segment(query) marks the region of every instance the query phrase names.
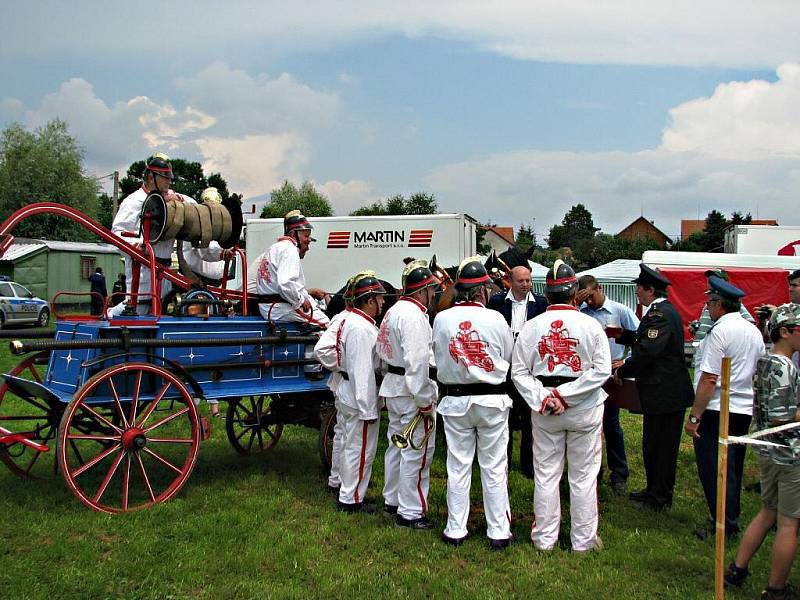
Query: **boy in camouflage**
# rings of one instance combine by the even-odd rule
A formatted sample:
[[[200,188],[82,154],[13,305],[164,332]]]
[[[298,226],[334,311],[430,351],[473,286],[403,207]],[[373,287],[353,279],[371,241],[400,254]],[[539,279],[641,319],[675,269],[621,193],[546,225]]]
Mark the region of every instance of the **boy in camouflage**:
[[[770,529],[777,523],[777,533],[774,539],[770,573],[767,587],[760,596],[762,600],[800,598],[797,593],[787,581],[797,547],[797,534],[800,521],[800,429],[792,429],[765,436],[768,440],[781,446],[753,446],[759,456],[763,506],[746,530],[734,561],[730,564],[725,574],[725,585],[741,586],[748,574],[747,564],[763,542]],[[800,420],[798,408],[798,393],[800,389],[800,375],[791,360],[792,354],[800,349],[800,304],[789,303],[777,308],[770,318],[769,325],[770,338],[774,345],[772,352],[759,359],[754,378],[754,391],[753,430],[760,430]]]

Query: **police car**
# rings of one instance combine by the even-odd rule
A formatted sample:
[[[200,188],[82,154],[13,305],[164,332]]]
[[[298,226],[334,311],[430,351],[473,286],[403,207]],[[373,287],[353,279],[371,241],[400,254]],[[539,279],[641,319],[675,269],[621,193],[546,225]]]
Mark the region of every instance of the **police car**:
[[[50,306],[48,302],[35,296],[25,287],[4,277],[0,277],[0,327],[7,325],[28,323],[43,327],[48,325],[50,317]]]

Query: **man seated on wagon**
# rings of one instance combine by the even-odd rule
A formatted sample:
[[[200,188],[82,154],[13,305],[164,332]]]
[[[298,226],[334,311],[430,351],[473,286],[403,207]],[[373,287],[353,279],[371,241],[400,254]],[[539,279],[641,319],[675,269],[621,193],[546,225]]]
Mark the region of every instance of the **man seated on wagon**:
[[[174,177],[169,157],[162,153],[157,153],[146,160],[142,187],[125,198],[120,205],[112,224],[111,231],[126,242],[135,245],[141,244],[141,237],[126,237],[122,234],[133,232],[138,235],[140,231],[140,217],[145,200],[150,194],[159,193],[165,200],[196,204],[195,200],[188,196],[175,192],[171,188]],[[169,238],[152,244],[156,261],[165,266],[170,267],[175,238]],[[150,270],[141,265],[138,293],[143,294],[150,294]],[[128,254],[123,254],[125,263],[126,288],[129,293],[133,291],[132,284],[133,262]],[[137,303],[140,314],[146,313],[149,308],[149,296],[138,298]],[[110,316],[118,316],[126,307],[126,303],[122,302],[109,310]],[[162,298],[170,289],[168,282],[162,282],[161,292]]]
[[[316,304],[315,299],[323,299],[325,294],[320,290],[307,290],[301,260],[307,254],[311,241],[316,241],[311,235],[312,226],[299,211],[293,210],[286,214],[284,221],[284,235],[254,261],[252,270],[255,278],[256,293],[260,295],[259,311],[267,321],[289,321],[305,323],[321,328],[327,328],[329,319]]]

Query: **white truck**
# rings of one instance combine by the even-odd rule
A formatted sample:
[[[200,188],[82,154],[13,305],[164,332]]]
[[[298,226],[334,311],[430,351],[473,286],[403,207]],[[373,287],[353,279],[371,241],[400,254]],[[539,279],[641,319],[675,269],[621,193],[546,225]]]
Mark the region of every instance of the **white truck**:
[[[330,292],[338,291],[352,274],[368,269],[374,270],[378,277],[399,288],[405,257],[429,260],[436,254],[438,264],[445,267],[459,264],[464,258],[477,254],[476,237],[477,222],[466,214],[433,214],[435,215],[308,217],[314,229],[312,234],[316,241],[302,262],[307,286],[320,288]],[[283,219],[251,219],[247,221],[245,237],[248,260],[250,264],[283,234]],[[254,277],[254,273],[248,272],[248,278]]]
[[[725,253],[759,255],[782,256],[800,256],[800,226],[741,225],[735,225],[726,230],[725,234],[724,249]]]

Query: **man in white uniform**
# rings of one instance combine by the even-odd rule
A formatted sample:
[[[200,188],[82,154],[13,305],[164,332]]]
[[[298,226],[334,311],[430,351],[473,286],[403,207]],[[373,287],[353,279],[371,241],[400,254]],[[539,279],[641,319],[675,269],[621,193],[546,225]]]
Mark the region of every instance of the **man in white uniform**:
[[[168,155],[157,153],[146,160],[143,184],[140,189],[126,197],[120,205],[112,224],[111,231],[130,244],[137,245],[142,243],[142,239],[139,235],[141,226],[140,219],[143,205],[148,196],[155,193],[159,194],[168,202],[175,201],[196,204],[195,200],[187,196],[174,192],[171,188],[174,177]],[[156,261],[167,267],[171,266],[171,260],[175,239],[166,239],[152,244]],[[141,266],[138,292],[142,294],[150,294],[150,269]],[[126,253],[124,257],[125,263],[126,287],[129,294],[133,292],[132,283],[132,261]],[[137,299],[137,311],[141,314],[147,314],[150,305],[149,296]],[[126,303],[122,302],[109,310],[110,316],[118,316],[126,307]],[[162,298],[170,289],[168,282],[162,282],[161,291]],[[126,237],[125,233],[133,233],[140,237]]]
[[[571,267],[558,260],[546,275],[545,295],[549,303],[547,311],[526,323],[516,341],[512,364],[512,381],[531,408],[534,451],[534,520],[531,530],[531,538],[535,547],[541,550],[551,550],[557,543],[561,518],[559,486],[566,456],[570,488],[571,542],[573,551],[584,552],[603,548],[598,533],[597,478],[602,458],[601,431],[604,403],[607,395],[601,388],[611,375],[610,349],[604,330],[595,319],[578,311],[575,305],[577,280]]]
[[[433,361],[432,350],[432,332],[427,312],[435,300],[437,283],[425,261],[417,260],[409,263],[402,274],[403,294],[387,312],[382,320],[377,342],[377,353],[388,368],[380,389],[380,396],[384,398],[389,416],[387,435],[389,442],[385,455],[384,486],[384,512],[388,514],[396,513],[396,524],[413,529],[431,529],[434,525],[427,519],[427,499],[430,482],[430,467],[435,445],[435,414],[435,403],[438,391],[436,384],[430,377],[430,367]],[[400,450],[392,441],[392,436],[405,429],[418,412],[427,415],[412,434],[412,443]],[[426,443],[421,445],[419,441],[425,435],[429,436]]]
[[[758,360],[765,352],[763,339],[757,327],[745,320],[740,314],[741,300],[745,292],[721,278],[713,275],[708,278],[708,309],[714,324],[696,350],[694,375],[695,397],[684,429],[693,439],[698,473],[705,495],[709,511],[708,525],[696,528],[694,532],[698,538],[705,539],[714,534],[716,513],[718,443],[720,416],[721,367],[723,356],[731,357],[729,433],[735,437],[747,434],[751,420],[754,394],[752,380]],[[739,532],[740,496],[746,446],[737,444],[728,447],[725,529],[726,537]]]
[[[342,451],[338,460],[340,487],[337,508],[344,512],[372,512],[375,506],[364,503],[376,450],[379,431],[380,402],[377,391],[376,376],[379,360],[375,352],[378,331],[374,320],[382,312],[385,290],[373,273],[367,272],[353,278],[349,295],[352,299],[352,306],[339,325],[336,348],[338,353],[341,377],[335,391],[337,415],[342,427],[343,437]]]
[[[453,307],[437,314],[433,327],[433,349],[439,380],[445,388],[437,411],[443,416],[447,445],[447,498],[448,518],[442,540],[453,546],[461,545],[467,536],[472,466],[476,450],[481,474],[484,507],[490,548],[504,550],[511,541],[511,519],[507,485],[507,454],[509,409],[512,403],[506,392],[506,377],[510,364],[513,339],[510,328],[501,314],[485,307],[489,294],[490,278],[477,256],[462,261],[458,271],[456,284],[457,296]]]
[[[258,305],[262,317],[269,321],[290,321],[306,323],[318,327],[325,328],[329,322],[329,318],[319,309],[306,287],[303,269],[300,261],[308,252],[311,242],[315,241],[311,234],[312,226],[299,211],[291,211],[284,217],[284,235],[280,238],[264,253],[255,260],[256,293],[266,296],[265,301]]]

